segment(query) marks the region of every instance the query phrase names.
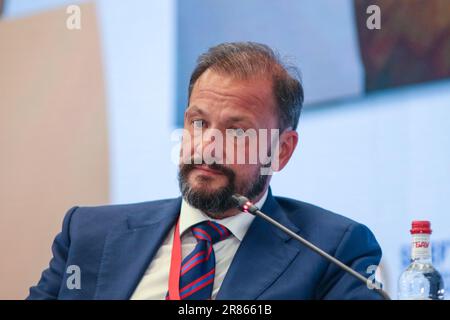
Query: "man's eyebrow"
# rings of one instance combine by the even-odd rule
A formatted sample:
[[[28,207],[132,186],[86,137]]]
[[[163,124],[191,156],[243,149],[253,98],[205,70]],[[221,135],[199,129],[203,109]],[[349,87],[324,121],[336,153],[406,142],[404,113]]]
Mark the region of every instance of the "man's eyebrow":
[[[254,125],[254,123],[251,118],[243,116],[231,116],[227,118],[227,122],[229,123],[242,122],[242,123],[250,125],[252,128]]]
[[[237,116],[230,116],[226,118],[226,122],[228,123],[239,122],[245,122],[253,126],[254,124],[251,118],[239,115],[235,115]],[[186,110],[186,115],[197,114],[201,115],[205,115],[207,114],[204,110],[197,106],[195,105],[191,105],[193,106],[189,106]]]
[[[186,109],[186,113],[197,113],[201,115],[205,114],[205,112],[197,106],[193,105],[194,106],[190,106]]]

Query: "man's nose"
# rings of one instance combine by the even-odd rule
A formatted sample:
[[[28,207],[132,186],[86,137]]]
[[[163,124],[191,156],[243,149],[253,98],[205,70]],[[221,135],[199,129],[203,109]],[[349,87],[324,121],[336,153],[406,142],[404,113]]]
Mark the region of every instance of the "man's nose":
[[[224,139],[223,134],[220,130],[212,128],[202,129],[201,135],[197,136],[195,140],[195,150],[197,154],[201,154],[204,156],[209,156],[217,158],[223,156],[224,143]],[[205,155],[205,149],[208,150]]]

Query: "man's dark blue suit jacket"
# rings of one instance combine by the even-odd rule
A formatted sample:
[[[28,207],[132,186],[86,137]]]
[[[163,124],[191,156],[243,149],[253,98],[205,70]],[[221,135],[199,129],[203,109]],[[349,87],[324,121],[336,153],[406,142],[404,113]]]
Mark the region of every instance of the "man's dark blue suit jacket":
[[[28,299],[129,299],[166,236],[176,222],[180,212],[181,198],[133,204],[92,207],[73,207],[65,216],[61,233],[57,235],[52,246],[53,258],[36,286],[31,287]],[[252,223],[235,256],[218,293],[217,299],[379,299],[378,295],[356,279],[261,219],[257,217]],[[274,197],[269,189],[268,197],[261,210],[364,275],[371,276],[365,272],[370,265],[378,265],[381,257],[381,250],[374,236],[368,228],[347,218],[306,203],[282,197]],[[68,289],[67,280],[73,273],[66,269],[72,265],[79,266],[81,273],[81,289]]]

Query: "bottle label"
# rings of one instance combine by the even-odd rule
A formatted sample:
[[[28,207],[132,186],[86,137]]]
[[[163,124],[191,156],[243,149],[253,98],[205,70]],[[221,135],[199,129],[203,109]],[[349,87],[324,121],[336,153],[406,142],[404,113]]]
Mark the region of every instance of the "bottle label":
[[[411,256],[412,260],[417,259],[427,259],[431,258],[431,254],[430,235],[428,234],[413,234]]]

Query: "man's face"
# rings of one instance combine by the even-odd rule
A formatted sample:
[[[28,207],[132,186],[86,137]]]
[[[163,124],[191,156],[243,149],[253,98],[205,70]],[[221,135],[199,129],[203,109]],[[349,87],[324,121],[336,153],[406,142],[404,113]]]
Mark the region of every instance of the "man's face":
[[[234,148],[234,156],[233,160],[226,153],[230,145],[226,146],[226,130],[233,129],[237,135],[242,131],[265,129],[269,130],[267,141],[270,145],[270,129],[278,129],[276,105],[273,95],[271,81],[266,79],[258,79],[240,80],[208,70],[199,77],[193,88],[188,107],[185,113],[184,128],[190,139],[183,139],[181,154],[187,155],[189,159],[181,158],[179,178],[181,191],[186,200],[196,207],[220,219],[222,212],[231,208],[233,204],[226,199],[234,193],[239,193],[253,199],[261,194],[265,190],[269,177],[261,174],[261,164],[258,156],[257,163],[249,163],[250,153],[255,151],[250,149],[246,138],[245,148],[241,148],[236,144],[230,146]],[[215,163],[208,165],[204,163],[205,159],[204,149],[214,142],[212,131],[221,132],[224,139],[221,150],[210,153],[216,157],[221,157],[224,161],[220,164]],[[236,163],[238,152],[245,153],[245,163]],[[194,158],[203,158],[203,164],[194,164]],[[259,142],[259,136],[255,140]],[[218,156],[217,152],[223,153]],[[189,144],[184,143],[189,140]]]

